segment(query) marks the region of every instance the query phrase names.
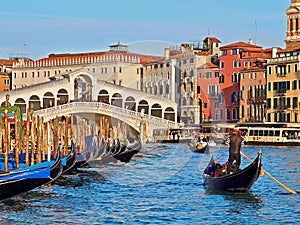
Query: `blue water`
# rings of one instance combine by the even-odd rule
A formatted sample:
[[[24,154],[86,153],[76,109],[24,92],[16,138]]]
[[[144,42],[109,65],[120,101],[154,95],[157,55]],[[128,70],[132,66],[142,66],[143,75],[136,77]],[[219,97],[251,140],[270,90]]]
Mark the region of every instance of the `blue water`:
[[[1,202],[0,224],[122,224],[300,224],[300,194],[294,195],[285,189],[267,175],[259,178],[248,193],[240,194],[225,194],[212,192],[203,188],[202,172],[211,156],[191,152],[185,145],[168,145],[156,144],[147,146],[127,164],[118,163],[95,169],[89,169],[83,173],[66,176],[58,183],[50,187],[39,188],[14,198]],[[262,147],[263,165],[265,170],[286,185],[300,192],[300,148],[290,148]],[[212,152],[220,163],[227,160],[228,150],[226,146],[212,148]],[[252,159],[256,157],[259,147],[245,146],[242,151]],[[242,167],[249,163],[246,158],[242,158]]]

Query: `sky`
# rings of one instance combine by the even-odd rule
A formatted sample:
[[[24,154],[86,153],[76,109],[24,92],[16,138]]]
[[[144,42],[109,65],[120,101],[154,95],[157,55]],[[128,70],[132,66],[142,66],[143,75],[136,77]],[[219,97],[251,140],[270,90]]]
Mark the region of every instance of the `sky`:
[[[11,56],[25,56],[35,60],[46,57],[52,53],[75,53],[84,52],[107,51],[110,45],[120,42],[129,46],[130,52],[147,54],[162,55],[164,47],[197,41],[201,41],[208,36],[217,37],[221,42],[222,46],[240,41],[247,42],[251,38],[253,43],[264,48],[275,47],[285,47],[284,41],[286,33],[286,17],[285,10],[290,6],[291,0],[172,0],[45,0],[2,0],[1,4],[0,19],[0,58],[5,59]]]

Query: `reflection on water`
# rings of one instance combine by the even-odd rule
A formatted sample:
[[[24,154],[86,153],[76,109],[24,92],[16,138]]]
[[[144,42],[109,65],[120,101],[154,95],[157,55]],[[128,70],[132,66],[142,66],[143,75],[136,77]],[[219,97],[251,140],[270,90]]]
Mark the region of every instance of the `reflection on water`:
[[[11,199],[1,202],[0,223],[5,224],[133,224],[267,224],[299,224],[300,212],[300,195],[292,195],[266,175],[258,179],[249,192],[243,193],[217,193],[204,188],[202,176],[202,172],[210,159],[210,155],[205,155],[193,153],[183,145],[168,145],[158,144],[147,146],[127,164],[120,163],[108,165],[102,168],[95,169],[91,168],[83,170],[78,174],[66,176],[59,180],[51,187],[43,187]],[[299,191],[299,157],[300,151],[292,148],[262,148],[264,169],[283,182]],[[227,160],[228,148],[224,146],[213,148],[214,156],[221,160]],[[255,158],[260,147],[243,147],[243,151],[251,158]],[[243,159],[243,165],[248,165],[248,161]]]

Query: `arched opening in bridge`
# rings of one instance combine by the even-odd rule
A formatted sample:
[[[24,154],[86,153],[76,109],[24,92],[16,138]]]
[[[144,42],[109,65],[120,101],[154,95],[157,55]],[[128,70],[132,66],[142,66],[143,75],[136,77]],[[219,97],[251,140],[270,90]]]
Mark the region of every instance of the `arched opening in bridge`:
[[[74,99],[79,100],[87,101],[92,100],[92,81],[90,77],[86,75],[80,74],[74,81]]]
[[[36,95],[34,95],[30,97],[29,102],[29,109],[31,110],[35,110],[33,111],[37,110],[40,110],[41,108],[41,102],[38,96]]]
[[[141,100],[138,105],[138,112],[139,112],[143,111],[141,110],[144,109],[144,114],[150,115],[149,114],[149,105],[147,101],[145,100]]]
[[[130,96],[125,99],[125,104],[124,102],[125,106],[125,109],[130,109],[128,110],[136,111],[136,102],[134,97]]]
[[[58,92],[57,97],[57,105],[60,105],[65,104],[69,102],[69,95],[67,91],[68,90],[62,89],[61,88]]]
[[[153,116],[162,118],[162,110],[161,105],[156,103],[157,104],[153,104],[151,110],[151,115]]]
[[[122,106],[123,100],[121,94],[117,93],[116,93],[112,95],[111,104],[111,105],[116,106],[122,108]]]
[[[164,119],[168,120],[175,121],[175,112],[173,108],[170,107],[166,108],[166,109],[164,113]]]
[[[108,91],[104,90],[101,90],[98,95],[98,97],[97,101],[100,102],[104,103],[109,104],[109,95]]]
[[[44,94],[43,101],[43,108],[47,108],[55,106],[54,105],[54,101],[55,103],[54,95],[50,92],[48,92]]]
[[[24,99],[20,98],[16,99],[14,106],[15,104],[15,106],[19,106],[20,109],[22,114],[26,113],[26,103]]]

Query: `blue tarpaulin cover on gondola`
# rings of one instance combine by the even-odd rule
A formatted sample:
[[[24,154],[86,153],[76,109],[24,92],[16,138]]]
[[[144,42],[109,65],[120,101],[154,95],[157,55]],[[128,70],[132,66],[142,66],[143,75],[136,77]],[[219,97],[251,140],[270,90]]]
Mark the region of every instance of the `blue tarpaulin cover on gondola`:
[[[27,169],[10,172],[6,173],[0,174],[0,181],[16,180],[23,179],[31,179],[44,178],[48,178],[50,175],[51,170],[50,167],[40,167],[42,168],[31,169]]]

